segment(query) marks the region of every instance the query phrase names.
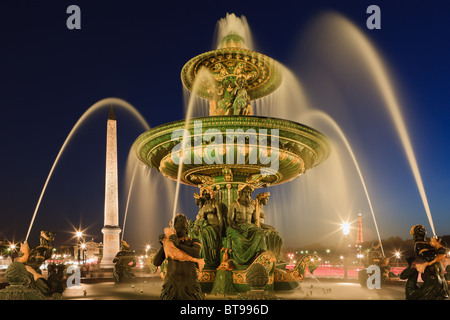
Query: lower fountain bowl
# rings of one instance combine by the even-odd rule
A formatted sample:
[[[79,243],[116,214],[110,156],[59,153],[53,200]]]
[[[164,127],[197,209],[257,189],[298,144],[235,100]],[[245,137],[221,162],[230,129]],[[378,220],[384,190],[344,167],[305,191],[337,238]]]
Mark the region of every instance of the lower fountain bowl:
[[[321,163],[330,155],[330,145],[327,137],[318,131],[307,126],[287,120],[275,118],[251,116],[211,116],[192,119],[188,122],[181,120],[162,125],[149,130],[138,137],[133,146],[140,161],[157,170],[170,179],[177,181],[180,163],[182,163],[180,178],[180,182],[188,185],[197,186],[206,184],[213,185],[232,183],[247,184],[255,188],[281,184],[298,177],[305,172]]]

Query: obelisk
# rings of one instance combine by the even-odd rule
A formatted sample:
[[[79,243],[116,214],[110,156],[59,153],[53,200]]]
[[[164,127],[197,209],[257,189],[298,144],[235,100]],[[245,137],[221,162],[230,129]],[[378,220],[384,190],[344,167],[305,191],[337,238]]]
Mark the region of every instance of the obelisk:
[[[102,268],[110,268],[114,267],[113,260],[115,256],[120,249],[120,240],[119,235],[121,231],[118,225],[118,179],[117,156],[117,127],[115,115],[111,105],[107,123],[106,159],[105,190],[104,221],[104,226],[102,230],[103,236],[103,255],[100,266]]]
[[[362,215],[360,214],[358,214],[358,228],[357,233],[356,244],[362,244],[363,242],[362,222]]]

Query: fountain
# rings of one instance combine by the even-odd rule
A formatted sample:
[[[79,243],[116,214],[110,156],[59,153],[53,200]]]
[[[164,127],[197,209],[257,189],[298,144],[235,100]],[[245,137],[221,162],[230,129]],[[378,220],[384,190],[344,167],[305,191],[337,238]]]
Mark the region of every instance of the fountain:
[[[141,162],[158,171],[166,178],[177,182],[177,191],[180,183],[206,190],[212,197],[204,198],[202,191],[196,198],[200,208],[212,198],[215,204],[201,217],[197,217],[197,221],[204,219],[203,225],[191,221],[191,235],[199,236],[204,247],[210,238],[204,238],[202,231],[211,216],[217,215],[220,227],[213,237],[221,239],[218,248],[221,265],[205,259],[206,265],[202,271],[198,270],[198,277],[204,291],[208,292],[212,289],[217,273],[222,270],[231,271],[233,284],[237,291],[249,291],[246,275],[251,266],[260,263],[267,269],[269,280],[265,289],[294,289],[304,276],[307,266],[311,273],[317,266],[317,260],[310,256],[304,257],[290,273],[276,267],[277,259],[274,251],[265,245],[266,234],[260,226],[260,204],[250,196],[255,190],[283,184],[298,178],[327,159],[330,153],[330,144],[326,136],[311,127],[282,118],[255,116],[250,102],[267,96],[276,91],[284,79],[281,66],[278,62],[260,53],[247,49],[245,39],[231,28],[223,36],[217,49],[198,55],[187,62],[180,73],[183,85],[195,95],[209,101],[209,116],[192,118],[189,105],[186,119],[173,122],[156,127],[141,134],[134,143],[133,149]],[[178,190],[175,195],[174,214],[177,209]]]
[[[330,135],[314,129],[316,123],[305,125],[296,121],[319,120],[329,126],[343,144],[361,182],[381,245],[381,238],[367,187],[354,153],[343,131],[336,121],[325,112],[311,109],[299,83],[289,70],[273,59],[252,50],[247,37],[226,25],[221,23],[217,49],[198,55],[187,62],[181,71],[181,79],[186,93],[189,93],[185,119],[176,121],[151,129],[132,106],[118,99],[105,99],[92,106],[80,119],[69,134],[52,167],[40,197],[27,233],[27,240],[49,180],[66,145],[83,121],[98,108],[116,103],[134,113],[147,130],[137,138],[130,152],[128,163],[129,186],[123,223],[123,241],[129,208],[134,205],[132,193],[140,192],[139,197],[154,202],[165,198],[159,193],[164,189],[169,195],[165,201],[173,204],[171,210],[172,222],[179,211],[180,189],[183,185],[199,190],[192,199],[200,207],[195,221],[190,221],[189,235],[200,240],[203,246],[202,256],[206,264],[197,270],[198,279],[204,292],[222,293],[251,292],[246,296],[267,295],[265,291],[293,289],[304,279],[307,268],[312,273],[319,265],[315,255],[305,255],[290,272],[279,268],[279,254],[283,241],[279,230],[264,224],[264,208],[270,195],[277,207],[277,219],[286,217],[289,205],[295,207],[298,203],[291,197],[300,195],[296,183],[305,181],[305,174],[326,160],[330,163],[332,144],[334,157],[339,151]],[[341,28],[354,35],[358,46],[365,57],[383,97],[395,123],[411,166],[434,235],[435,230],[411,144],[388,78],[376,53],[354,28],[339,20]],[[151,218],[163,220],[161,211],[145,205],[139,208],[141,212],[155,211],[158,215]],[[332,166],[337,180],[344,181],[346,175]],[[298,104],[290,106],[286,97],[293,93]],[[318,181],[315,171],[306,178]],[[177,186],[160,183],[163,178]],[[273,216],[272,206],[265,210]],[[153,228],[157,228],[157,220],[152,220]],[[139,218],[141,226],[147,225]],[[156,193],[160,197],[148,197]],[[291,190],[281,196],[285,189]],[[282,202],[289,203],[283,208]],[[338,157],[338,162],[346,162]],[[164,265],[161,270],[164,277]]]

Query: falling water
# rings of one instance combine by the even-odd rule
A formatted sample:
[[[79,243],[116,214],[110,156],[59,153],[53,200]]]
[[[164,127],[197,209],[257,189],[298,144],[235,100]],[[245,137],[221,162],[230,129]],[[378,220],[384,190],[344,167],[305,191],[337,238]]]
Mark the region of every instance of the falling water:
[[[188,139],[186,139],[189,133],[188,129],[190,121],[192,118],[200,116],[207,116],[209,113],[209,101],[199,97],[195,94],[198,89],[198,86],[204,81],[212,83],[214,82],[206,68],[199,70],[192,88],[192,92],[190,92],[185,88],[183,88],[185,103],[185,114],[186,112],[184,133],[182,139],[182,143],[180,152],[181,156],[179,160],[180,163],[178,168],[177,181],[174,201],[172,222],[175,217],[178,207],[180,188],[180,181],[183,165],[183,161],[185,154],[184,150]],[[244,44],[241,44],[247,49],[253,49],[253,43],[249,26],[245,17],[245,16],[238,17],[234,14],[227,13],[226,17],[219,20],[216,25],[214,49],[220,48],[222,39],[227,35],[232,34],[239,34],[244,40]]]
[[[293,120],[302,123],[308,116],[325,119],[327,123],[332,124],[333,128],[344,142],[347,150],[351,157],[357,171],[365,193],[372,215],[375,224],[378,237],[381,241],[373,209],[364,179],[354,154],[345,136],[336,123],[331,119],[309,107],[309,101],[298,78],[286,67],[280,64],[278,69],[282,74],[283,80],[279,88],[272,94],[251,102],[255,115],[274,117]],[[326,179],[328,188],[331,180],[335,179],[337,183],[332,183],[335,187],[331,193],[334,197],[331,202],[341,208],[347,207],[350,202],[350,193],[342,185],[342,180],[348,182],[343,171],[341,159],[336,159],[332,164],[332,174],[323,176],[318,179],[309,179],[301,178],[300,185],[296,182],[290,183],[286,186],[276,186],[271,192],[275,195],[274,206],[270,201],[269,206],[272,213],[268,220],[278,219],[273,224],[277,226],[302,225],[302,223],[291,223],[299,217],[288,213],[298,212],[299,204],[295,199],[299,199],[298,191],[321,194],[323,188],[317,187]],[[244,37],[249,47],[253,47],[251,34],[245,17],[238,18],[234,15],[229,15],[219,21],[216,28],[216,40],[220,41],[228,33],[237,33]],[[196,113],[204,113],[205,106],[200,103],[196,103]],[[314,181],[314,188],[304,187],[305,180]],[[310,212],[313,207],[317,207],[319,203],[315,202],[304,210]],[[301,204],[312,197],[307,195],[302,198]],[[330,200],[330,192],[321,195]],[[279,222],[283,219],[290,219],[289,223]],[[347,212],[346,208],[339,211]],[[293,204],[291,209],[288,204]],[[313,172],[313,178],[317,178]]]
[[[371,213],[375,226],[378,239],[381,244],[381,239],[374,211],[364,178],[355,155],[345,135],[338,124],[328,115],[324,112],[311,107],[307,97],[299,80],[289,69],[283,66],[281,70],[283,78],[283,82],[279,89],[272,94],[259,100],[254,103],[254,111],[258,115],[283,118],[311,125],[308,121],[313,121],[313,127],[323,130],[320,126],[324,124],[313,120],[321,120],[326,124],[331,125],[333,131],[344,144],[345,153],[349,155],[362,185]],[[334,186],[332,192],[335,196],[335,200],[331,201],[334,205],[338,204],[337,199],[344,202],[343,205],[338,205],[338,207],[343,207],[350,202],[349,197],[352,197],[343,186],[341,181],[346,181],[345,185],[349,184],[345,172],[343,176],[339,176],[338,173],[344,171],[350,171],[349,167],[337,168],[342,165],[341,157],[336,149],[338,146],[334,144],[333,149],[334,156],[338,155],[333,162],[330,158],[326,163],[321,165],[321,167],[331,165],[333,173],[330,175],[324,174],[328,185]],[[311,173],[308,173],[306,177],[301,178],[302,181],[291,183],[286,186],[278,186],[273,191],[278,197],[288,195],[297,194],[301,190],[315,190],[319,192],[323,189],[319,185],[324,180],[323,175],[313,177],[314,179],[305,179],[310,177]],[[286,201],[281,201],[274,206],[284,212],[291,211],[284,205]],[[288,196],[286,199],[297,204],[294,206],[298,208],[298,204],[294,197]],[[314,170],[314,175],[319,174],[324,172],[320,167]],[[311,211],[312,206],[318,206],[313,202],[311,206],[307,206],[306,211]],[[330,200],[330,194],[326,193],[322,196]],[[275,214],[271,215],[281,219],[281,214]],[[303,202],[312,195],[305,195]],[[306,188],[303,184],[307,184]],[[313,183],[314,187],[310,184]],[[383,255],[384,251],[382,247]]]
[[[150,128],[148,124],[141,114],[130,104],[122,99],[116,98],[110,97],[112,98],[106,98],[95,103],[81,116],[72,129],[63,144],[52,166],[40,195],[39,199],[33,214],[25,240],[26,243],[28,238],[38,211],[39,207],[48,184],[51,177],[55,168],[58,163],[61,156],[72,137],[76,133],[79,128],[84,122],[88,118],[95,112],[100,109],[105,107],[109,107],[112,105],[120,107],[131,113],[142,125],[144,128],[148,129]]]
[[[123,240],[124,239],[125,229],[128,212],[131,194],[132,194],[132,190],[133,188],[138,166],[137,162],[134,166],[133,174],[131,180],[128,190],[128,194],[126,204],[124,216],[124,220],[122,228],[121,240]],[[135,151],[132,148],[131,152]]]
[[[324,170],[325,164],[309,173],[305,177],[290,183],[285,186],[278,186],[270,190],[275,195],[273,204],[269,202],[269,207],[272,212],[268,220],[279,226],[303,225],[295,222],[299,215],[291,214],[299,211],[300,205],[312,200],[311,195],[315,193],[322,199],[326,198],[338,209],[333,212],[348,212],[348,206],[355,193],[348,192],[348,178],[349,168],[342,165],[347,163],[340,157],[333,156],[334,160],[332,163],[331,174]],[[364,178],[353,151],[343,132],[334,120],[326,114],[311,107],[299,79],[287,68],[281,65],[281,69],[283,81],[281,85],[275,92],[268,96],[251,102],[256,115],[287,119],[302,123],[307,119],[319,118],[332,126],[333,131],[338,134],[340,139],[345,144],[346,153],[350,156],[367,200],[375,226],[377,235],[381,244],[381,239],[373,208]],[[238,18],[233,15],[229,15],[219,21],[216,28],[216,40],[220,41],[222,37],[231,32],[238,33],[244,37],[248,46],[252,49],[253,45],[249,27],[244,17]],[[195,111],[191,110],[193,103],[190,96],[186,111],[188,120],[192,115],[192,111],[203,115],[208,107],[203,103],[194,103]],[[324,201],[313,201],[304,210],[309,213]],[[175,196],[174,215],[178,196],[179,180],[177,182],[177,191]],[[300,190],[305,193],[305,197],[298,197]],[[289,219],[289,223],[279,221],[284,219]],[[323,186],[332,191],[326,192]],[[314,188],[309,185],[313,180]],[[294,199],[303,199],[300,203]],[[179,176],[182,169],[180,165]],[[345,181],[344,186],[341,181]]]
[[[199,87],[203,81],[207,81],[212,83],[211,75],[209,71],[205,68],[201,68],[198,73],[195,79],[194,83],[192,87],[192,94],[189,100],[186,110],[185,125],[181,144],[179,161],[175,194],[172,216],[172,221],[174,221],[176,213],[178,209],[178,204],[180,188],[181,180],[180,182],[184,160],[185,154],[185,150],[187,143],[191,139],[189,131],[189,125],[192,118],[193,113],[196,108],[196,104],[197,100],[196,93]]]
[[[125,233],[125,228],[133,232],[127,232],[126,241],[132,246],[140,246],[144,243],[150,244],[159,238],[158,236],[171,218],[171,211],[166,210],[173,205],[174,199],[174,187],[175,183],[171,180],[166,178],[158,171],[142,163],[136,156],[135,149],[131,149],[128,156],[125,175],[124,188],[129,190],[126,200],[127,206],[125,212],[122,232]]]
[[[184,113],[186,116],[188,112],[188,108],[191,104],[193,106],[193,110],[190,111],[192,119],[193,118],[202,117],[206,117],[209,115],[210,101],[194,94],[185,87],[183,86],[184,108]]]
[[[377,87],[396,129],[414,177],[433,235],[436,235],[435,229],[423,183],[415,155],[405,122],[401,112],[401,108],[397,99],[392,82],[389,75],[385,64],[375,48],[358,28],[346,18],[336,13],[327,13],[317,23],[321,29],[321,35],[324,35],[318,40],[327,45],[333,48],[333,58],[337,59],[336,65],[341,65],[345,64],[344,59],[349,59],[349,64],[353,65],[357,63],[357,59],[362,61],[364,71],[367,70],[367,74],[372,77]],[[327,52],[326,48],[322,48],[323,51]],[[328,55],[327,59],[331,59]]]
[[[305,116],[309,117],[323,119],[326,123],[331,124],[333,128],[338,134],[340,138],[343,142],[352,159],[354,165],[356,169],[364,190],[368,203],[372,216],[375,226],[376,231],[381,248],[383,256],[384,256],[384,251],[375,215],[372,204],[366,184],[362,173],[355,155],[351,147],[349,142],[341,128],[339,126],[330,116],[323,112],[318,110],[315,110],[310,112]]]
[[[250,50],[254,50],[253,40],[251,34],[249,26],[245,16],[238,17],[232,13],[231,14],[227,13],[225,18],[220,19],[217,23],[215,33],[215,49],[219,47],[223,38],[230,34],[237,34],[244,38],[245,42],[245,47]]]
[[[310,110],[307,96],[299,79],[290,69],[280,63],[277,68],[281,74],[282,82],[275,92],[269,95],[251,102],[256,116],[266,116],[292,120],[301,122],[303,114],[309,110]]]

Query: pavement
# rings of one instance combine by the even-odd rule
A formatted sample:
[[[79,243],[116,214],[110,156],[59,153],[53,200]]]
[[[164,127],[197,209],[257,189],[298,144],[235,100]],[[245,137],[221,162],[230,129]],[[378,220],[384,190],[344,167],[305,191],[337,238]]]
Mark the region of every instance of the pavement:
[[[189,315],[191,319],[209,318],[218,319],[242,318],[275,319],[279,320],[283,317],[306,317],[313,315],[321,319],[344,314],[361,317],[361,312],[373,312],[374,314],[404,317],[413,312],[416,308],[404,307],[384,306],[379,304],[390,304],[388,300],[405,300],[404,283],[398,281],[386,285],[382,285],[381,289],[374,289],[362,288],[356,280],[352,279],[318,278],[306,277],[299,287],[290,291],[276,291],[272,294],[281,300],[242,300],[236,295],[223,296],[210,294],[206,294],[204,301],[160,301],[160,294],[162,287],[162,279],[158,276],[144,278],[138,278],[134,284],[116,284],[106,279],[102,282],[81,283],[79,287],[67,288],[63,294],[63,302],[56,305],[76,309],[72,301],[90,300],[90,304],[99,304],[89,309],[89,315],[93,311],[102,317],[109,316],[117,317],[119,311],[128,310],[134,310],[136,317],[143,312],[149,315],[163,314],[165,319],[182,319]]]
[[[405,300],[404,285],[404,281],[399,281],[382,285],[381,289],[374,289],[362,288],[358,282],[354,279],[343,280],[345,279],[307,277],[297,289],[289,291],[276,291],[272,293],[279,298],[285,300]],[[63,300],[160,300],[159,296],[162,288],[162,280],[157,273],[152,276],[143,278],[137,278],[133,284],[115,284],[112,280],[106,279],[86,279],[78,286],[66,289],[63,295]],[[205,300],[239,300],[236,295],[223,296],[211,295],[206,294]]]

